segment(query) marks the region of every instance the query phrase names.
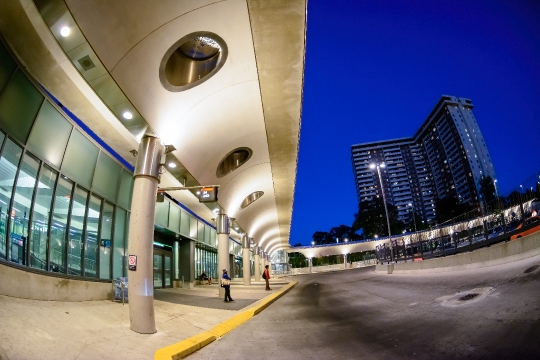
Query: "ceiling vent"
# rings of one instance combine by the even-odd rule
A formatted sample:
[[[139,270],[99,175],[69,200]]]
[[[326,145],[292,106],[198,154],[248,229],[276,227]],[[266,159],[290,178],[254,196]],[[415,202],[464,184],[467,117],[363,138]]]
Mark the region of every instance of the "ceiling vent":
[[[252,150],[243,146],[242,148],[238,148],[234,150],[225,156],[222,160],[218,166],[216,173],[217,177],[222,177],[226,175],[235,170],[248,161],[252,154]]]
[[[183,37],[172,46],[165,54],[160,65],[159,73],[162,84],[167,90],[175,92],[183,91],[199,85],[214,75],[223,65],[227,57],[227,47],[224,41],[218,35],[208,32],[195,32]]]
[[[242,202],[240,206],[240,209],[244,209],[245,208],[258,199],[264,195],[264,192],[262,191],[256,191],[247,196]]]

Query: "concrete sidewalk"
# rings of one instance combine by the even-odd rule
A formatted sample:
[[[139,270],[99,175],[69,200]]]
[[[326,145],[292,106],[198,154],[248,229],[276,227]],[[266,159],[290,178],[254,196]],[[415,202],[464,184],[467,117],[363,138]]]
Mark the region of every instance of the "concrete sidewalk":
[[[272,291],[264,291],[264,282],[255,284],[251,287],[245,287],[235,280],[231,287],[231,294],[235,302],[225,303],[219,298],[217,285],[201,285],[192,290],[174,289],[155,290],[155,308],[157,333],[150,335],[137,334],[129,329],[129,316],[128,305],[110,301],[64,302],[30,300],[0,296],[0,359],[153,359],[155,351],[198,334],[215,326],[233,317],[247,307],[282,288],[287,282],[280,280],[271,281]]]

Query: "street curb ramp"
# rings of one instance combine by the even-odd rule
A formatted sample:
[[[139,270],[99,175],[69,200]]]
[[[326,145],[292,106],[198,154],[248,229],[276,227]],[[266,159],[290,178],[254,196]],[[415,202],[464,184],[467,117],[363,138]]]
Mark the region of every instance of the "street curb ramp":
[[[243,311],[231,318],[215,326],[211,329],[203,332],[187,339],[166,347],[157,350],[154,355],[154,360],[176,360],[181,359],[194,352],[200,349],[226,334],[261,312],[270,305],[285,294],[297,284],[297,282],[291,282],[279,291],[264,298],[256,305]]]

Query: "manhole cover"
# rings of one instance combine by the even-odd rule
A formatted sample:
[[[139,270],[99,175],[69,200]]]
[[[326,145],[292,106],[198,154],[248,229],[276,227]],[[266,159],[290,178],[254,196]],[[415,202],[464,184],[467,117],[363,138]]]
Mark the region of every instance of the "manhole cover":
[[[458,299],[460,301],[465,301],[473,299],[480,295],[481,294],[475,293],[470,293],[463,296]]]
[[[539,265],[536,265],[532,266],[525,270],[524,273],[529,273],[534,271],[539,268]]]

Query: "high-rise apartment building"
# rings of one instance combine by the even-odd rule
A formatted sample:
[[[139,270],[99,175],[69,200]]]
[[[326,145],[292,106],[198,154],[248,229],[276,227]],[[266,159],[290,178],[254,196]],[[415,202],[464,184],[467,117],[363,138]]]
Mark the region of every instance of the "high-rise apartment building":
[[[472,111],[473,105],[471,100],[452,96],[442,96],[420,128],[413,137],[387,140],[353,145],[351,149],[353,169],[355,175],[356,189],[359,202],[371,199],[374,196],[381,196],[384,190],[387,201],[398,208],[400,220],[408,222],[413,211],[430,224],[436,220],[436,200],[451,197],[461,204],[475,205],[479,199],[479,181],[482,176],[490,176],[495,180],[495,172],[484,140]],[[371,164],[386,164],[381,169],[381,179],[379,179],[377,170],[370,168]]]

